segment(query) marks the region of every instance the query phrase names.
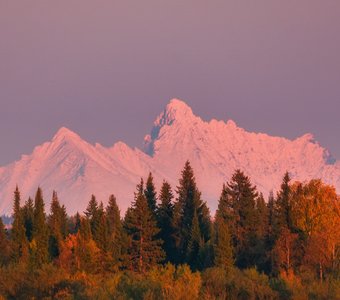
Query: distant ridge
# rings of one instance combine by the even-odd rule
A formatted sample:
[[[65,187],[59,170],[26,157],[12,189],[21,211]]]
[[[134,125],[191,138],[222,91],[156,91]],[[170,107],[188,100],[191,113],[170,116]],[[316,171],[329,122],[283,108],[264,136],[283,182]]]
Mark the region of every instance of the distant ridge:
[[[287,169],[294,179],[303,181],[313,178],[320,178],[340,190],[340,164],[330,154],[328,150],[320,146],[311,133],[294,140],[257,133],[248,132],[238,126],[231,120],[226,122],[214,120],[206,122],[194,114],[191,108],[182,100],[173,99],[156,119],[149,135],[145,136],[143,150],[131,148],[123,142],[119,142],[108,148],[99,144],[93,145],[86,142],[79,135],[63,126],[50,141],[36,147],[30,155],[25,155],[19,160],[0,169],[0,214],[10,214],[12,206],[13,191],[17,183],[21,191],[23,202],[29,196],[33,196],[38,186],[42,187],[47,205],[49,204],[53,190],[57,190],[61,202],[65,204],[70,213],[83,212],[92,194],[96,195],[99,201],[106,203],[110,194],[115,193],[123,213],[130,204],[136,186],[141,176],[146,177],[149,171],[153,172],[158,187],[165,178],[176,188],[182,167],[188,158],[191,162],[203,197],[208,203],[211,209],[215,210],[223,182],[229,180],[235,169],[240,168],[249,176],[260,192],[267,196],[270,190],[276,190],[279,186],[284,173]]]

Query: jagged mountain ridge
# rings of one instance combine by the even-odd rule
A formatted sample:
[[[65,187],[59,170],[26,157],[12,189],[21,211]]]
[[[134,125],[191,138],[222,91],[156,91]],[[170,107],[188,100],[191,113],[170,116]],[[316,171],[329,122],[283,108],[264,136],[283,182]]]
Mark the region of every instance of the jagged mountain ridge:
[[[329,152],[318,144],[310,133],[292,141],[285,138],[269,136],[265,134],[248,132],[237,126],[231,119],[227,122],[213,120],[206,122],[194,114],[191,108],[181,100],[173,99],[155,121],[150,135],[145,136],[143,150],[132,149],[121,141],[108,148],[98,144],[92,145],[83,140],[75,133],[66,128],[61,128],[51,141],[35,148],[32,154],[23,156],[20,160],[0,169],[0,213],[10,213],[12,205],[12,195],[16,184],[18,184],[24,200],[29,196],[33,197],[38,185],[43,188],[46,203],[49,204],[52,191],[57,190],[61,202],[65,204],[70,214],[84,210],[92,193],[96,195],[99,201],[106,203],[111,192],[116,195],[122,212],[130,205],[136,185],[141,177],[146,177],[149,171],[153,172],[158,188],[164,179],[169,181],[175,189],[185,161],[189,158],[194,169],[199,187],[212,210],[215,210],[223,182],[229,180],[236,167],[244,170],[261,192],[267,195],[270,190],[276,190],[279,186],[284,172],[288,169],[295,180],[307,180],[313,178],[320,178],[340,190],[340,164],[331,156]]]

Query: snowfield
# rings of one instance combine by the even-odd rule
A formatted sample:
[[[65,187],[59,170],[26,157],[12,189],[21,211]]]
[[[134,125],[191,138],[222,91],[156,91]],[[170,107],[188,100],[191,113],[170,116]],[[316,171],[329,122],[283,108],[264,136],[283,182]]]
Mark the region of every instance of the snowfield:
[[[150,134],[145,137],[142,150],[131,148],[123,142],[118,142],[109,149],[99,144],[92,145],[86,142],[77,134],[66,128],[61,128],[51,140],[35,148],[32,154],[23,156],[20,160],[0,169],[0,214],[11,214],[13,193],[17,183],[22,195],[22,203],[29,196],[33,197],[38,186],[43,189],[46,206],[48,211],[53,189],[57,191],[61,202],[67,206],[68,213],[83,212],[92,194],[96,195],[98,200],[107,203],[110,194],[115,194],[123,214],[133,199],[135,188],[141,177],[146,177],[150,171],[154,174],[156,185],[159,188],[163,180],[169,181],[173,188],[176,188],[180,174],[186,160],[189,159],[194,169],[198,185],[211,210],[215,211],[223,182],[229,180],[235,169],[239,168],[249,175],[252,181],[266,197],[271,190],[278,190],[283,174],[287,169],[295,180],[308,180],[314,178],[320,178],[340,190],[340,163],[335,160],[325,148],[321,147],[310,133],[294,140],[278,137],[273,137],[266,134],[247,132],[230,120],[226,122],[214,120],[206,122],[194,115],[190,107],[180,100],[173,99],[155,121]]]

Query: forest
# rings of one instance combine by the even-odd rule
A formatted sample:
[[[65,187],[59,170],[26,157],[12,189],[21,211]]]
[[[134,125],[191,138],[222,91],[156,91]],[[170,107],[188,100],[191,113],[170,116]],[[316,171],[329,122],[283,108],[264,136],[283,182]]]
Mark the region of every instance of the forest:
[[[333,187],[315,179],[305,182],[292,182],[289,173],[283,174],[282,182],[277,193],[271,193],[266,200],[242,170],[235,170],[232,178],[222,186],[216,214],[212,215],[197,186],[193,168],[187,160],[180,175],[177,188],[164,181],[158,192],[155,187],[153,175],[149,174],[145,181],[141,179],[137,185],[131,205],[122,219],[114,194],[110,196],[105,207],[93,194],[85,211],[69,217],[65,206],[54,191],[48,214],[44,201],[42,189],[38,188],[34,199],[22,201],[19,186],[14,190],[12,224],[8,229],[0,219],[0,299],[232,299],[340,299],[340,198]]]

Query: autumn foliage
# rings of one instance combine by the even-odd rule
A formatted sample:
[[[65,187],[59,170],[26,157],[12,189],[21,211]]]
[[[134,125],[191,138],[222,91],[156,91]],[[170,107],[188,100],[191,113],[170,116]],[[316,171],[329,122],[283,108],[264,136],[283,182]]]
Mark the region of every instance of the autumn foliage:
[[[176,191],[165,180],[158,194],[150,172],[145,185],[143,178],[138,185],[130,207],[122,218],[114,195],[110,196],[105,207],[93,194],[85,211],[69,217],[66,213],[66,207],[59,202],[58,195],[54,191],[49,214],[45,213],[45,203],[42,190],[38,188],[34,201],[29,198],[22,206],[19,188],[14,191],[13,220],[11,228],[6,229],[0,217],[0,299],[211,299],[340,299],[340,199],[334,188],[317,179],[306,182],[291,182],[288,171],[284,176],[278,192],[270,194],[267,201],[241,170],[236,170],[230,181],[223,185],[215,217],[211,216],[209,209],[198,188],[191,165],[188,161],[184,166]]]

